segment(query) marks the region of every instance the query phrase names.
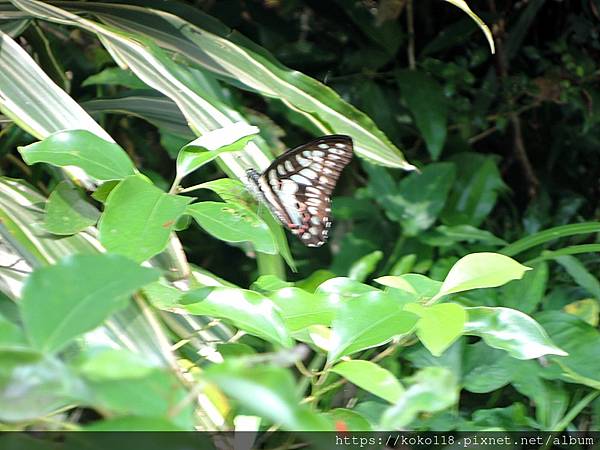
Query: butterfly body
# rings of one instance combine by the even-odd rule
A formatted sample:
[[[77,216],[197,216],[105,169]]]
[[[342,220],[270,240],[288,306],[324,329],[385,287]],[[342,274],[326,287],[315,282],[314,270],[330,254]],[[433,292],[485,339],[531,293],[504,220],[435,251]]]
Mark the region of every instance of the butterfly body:
[[[265,204],[277,219],[302,241],[306,246],[317,247],[323,245],[327,239],[331,223],[330,197],[342,170],[351,161],[353,150],[352,138],[342,135],[332,135],[322,137],[288,151],[274,160],[270,166],[261,174],[252,168],[247,171],[248,183],[251,192],[257,200]]]

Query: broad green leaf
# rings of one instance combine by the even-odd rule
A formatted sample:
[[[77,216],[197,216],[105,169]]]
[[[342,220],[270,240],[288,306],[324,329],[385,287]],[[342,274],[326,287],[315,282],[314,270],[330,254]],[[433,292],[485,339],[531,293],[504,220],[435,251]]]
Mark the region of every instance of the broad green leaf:
[[[19,147],[19,151],[26,163],[31,164],[42,162],[61,167],[74,166],[81,168],[90,176],[100,181],[117,180],[135,174],[136,170],[125,151],[116,143],[107,141],[86,130],[73,130],[69,131],[60,131],[52,134],[43,140],[24,147]]]
[[[415,314],[421,318],[417,323],[416,333],[423,345],[435,356],[440,356],[463,332],[465,323],[467,319],[467,314],[464,308],[460,305],[452,303],[437,304],[427,307],[425,307],[417,303],[411,303],[406,305],[404,309]]]
[[[533,270],[525,272],[524,276],[520,280],[516,280],[506,285],[501,288],[502,302],[502,306],[518,309],[528,314],[534,311],[541,302],[544,297],[548,280],[548,266],[546,262],[541,262],[533,267]]]
[[[334,317],[337,304],[332,301],[330,297],[322,294],[314,294],[295,287],[286,287],[275,291],[268,295],[272,302],[278,306],[287,328],[293,333],[309,327],[312,325],[322,325],[329,326]]]
[[[33,346],[44,351],[58,351],[77,336],[98,326],[112,313],[126,306],[128,296],[146,284],[156,280],[159,275],[157,270],[143,267],[119,255],[99,254],[95,255],[76,255],[64,258],[56,265],[37,269],[28,278],[23,289],[23,296],[20,304],[25,330]]]
[[[593,295],[595,298],[600,299],[600,281],[586,269],[586,268],[579,260],[572,256],[564,255],[566,256],[560,256],[555,259],[571,276],[577,284],[587,290],[589,294]]]
[[[312,273],[306,278],[302,280],[295,282],[296,287],[300,288],[308,292],[315,292],[318,287],[326,281],[330,279],[335,278],[335,274],[327,270],[321,270],[316,271]]]
[[[164,280],[160,280],[146,285],[142,290],[146,297],[147,297],[151,304],[160,309],[167,309],[180,301],[184,294],[185,293],[172,286]]]
[[[72,402],[83,391],[83,384],[59,360],[49,355],[43,355],[27,349],[18,350],[0,350],[0,406],[0,419],[4,422],[18,422],[25,421],[48,415],[55,410]]]
[[[477,393],[488,393],[498,389],[510,383],[516,370],[518,361],[502,350],[491,348],[482,340],[474,344],[465,346],[463,373],[462,385],[467,391]]]
[[[414,297],[414,301],[421,301],[432,297],[439,292],[442,283],[431,279],[421,274],[405,274],[397,276],[384,276],[373,280],[378,283],[388,287],[408,294]]]
[[[261,293],[266,294],[285,288],[294,286],[294,283],[284,281],[274,275],[262,275],[251,285],[251,289]]]
[[[178,181],[203,165],[211,161],[224,152],[241,151],[250,139],[259,132],[258,128],[247,124],[243,122],[238,122],[231,125],[217,129],[202,135],[182,148],[177,158],[177,179]]]
[[[218,239],[228,242],[251,242],[257,251],[269,254],[277,254],[277,247],[266,223],[250,210],[241,205],[233,203],[226,203],[205,201],[188,206],[185,212],[193,217],[204,230]]]
[[[330,410],[325,415],[330,418],[334,424],[336,430],[346,430],[356,432],[364,431],[368,432],[373,431],[371,425],[367,419],[357,412],[353,410],[342,408],[338,408]]]
[[[369,361],[355,360],[341,362],[330,369],[333,372],[338,374],[357,386],[391,403],[396,403],[400,398],[404,391],[402,385],[392,373],[376,364]]]
[[[112,190],[107,199],[104,211],[98,225],[100,242],[109,251],[124,255],[138,262],[142,262],[163,251],[167,245],[169,237],[178,219],[184,212],[192,198],[167,194],[154,186],[139,176],[131,176],[122,181],[117,187]]]
[[[418,413],[423,412],[431,413],[443,410],[455,404],[458,400],[459,389],[455,375],[447,369],[439,367],[429,367],[419,371],[408,380],[409,386],[396,404],[387,409],[381,419],[380,429],[403,429],[412,422]]]
[[[376,347],[390,341],[394,336],[402,336],[412,332],[417,322],[418,316],[403,310],[403,303],[389,294],[375,290],[370,292],[359,292],[349,298],[342,297],[338,311],[331,325],[332,329],[331,344],[328,356],[328,362],[332,363],[344,356],[369,348]]]
[[[81,84],[81,86],[87,86],[103,84],[104,85],[111,85],[124,86],[133,89],[146,89],[149,87],[144,83],[130,71],[117,67],[109,67],[97,73],[88,77]]]
[[[179,427],[166,418],[135,416],[123,416],[101,420],[84,426],[83,430],[90,432],[126,432],[123,436],[124,440],[128,438],[127,434],[136,436],[134,445],[144,445],[145,450],[151,448],[146,441],[152,434],[152,445],[157,445],[156,439],[162,440],[167,437],[167,441],[159,444],[175,447],[177,442],[186,433],[157,433],[155,432],[175,431],[190,431]],[[132,432],[154,432],[145,434]],[[192,444],[199,445],[197,441]]]
[[[514,279],[520,279],[529,268],[520,264],[511,258],[495,253],[482,252],[469,254],[459,260],[455,263],[446,277],[439,291],[433,299],[437,299],[443,296],[458,292],[481,288],[496,287],[505,284]]]
[[[207,189],[214,192],[226,202],[247,205],[253,200],[247,189],[241,181],[228,178],[221,178],[210,181],[196,185],[190,188],[184,189],[184,191],[188,191],[192,189]]]
[[[575,316],[557,311],[546,311],[536,316],[552,338],[559,346],[567,351],[569,355],[562,357],[551,357],[551,361],[560,367],[559,374],[561,378],[567,381],[583,384],[600,390],[600,334],[597,329]]]
[[[450,159],[456,169],[456,178],[440,218],[447,226],[468,225],[478,227],[488,216],[494,207],[499,193],[507,188],[503,182],[495,160],[490,157],[470,152],[456,155]]]
[[[113,416],[134,416],[152,418],[161,418],[170,421],[176,427],[187,430],[193,430],[193,417],[194,403],[188,400],[188,393],[174,374],[169,371],[155,369],[144,376],[133,379],[123,378],[104,380],[87,380],[86,385],[90,393],[90,397],[88,401],[92,406]]]
[[[402,224],[404,235],[414,236],[427,229],[436,221],[445,204],[447,195],[454,181],[455,171],[453,164],[447,163],[429,164],[421,173],[413,173],[403,179],[400,183],[397,192],[388,199],[386,210],[391,218],[396,218]]]
[[[513,357],[519,359],[532,359],[547,355],[567,356],[567,353],[552,342],[545,331],[534,319],[519,311],[507,308],[475,307],[466,308],[468,316],[468,321],[465,325],[465,334],[480,336],[489,346],[507,351]]]
[[[92,197],[96,200],[101,203],[105,203],[111,191],[119,184],[120,180],[112,180],[103,183],[92,193]]]
[[[361,282],[367,279],[370,274],[375,270],[378,263],[383,257],[383,252],[378,250],[361,257],[360,259],[353,263],[349,270],[348,277],[354,280]]]
[[[426,73],[415,70],[400,70],[397,75],[397,80],[401,91],[402,97],[413,116],[417,127],[423,137],[432,160],[438,160],[446,139],[447,127],[448,101],[440,84]]]
[[[17,348],[27,348],[28,344],[22,329],[15,323],[7,319],[2,315],[0,313],[0,350],[8,350]]]
[[[563,310],[568,313],[578,317],[595,328],[599,322],[600,306],[597,299],[589,298],[573,302],[565,306]]]
[[[533,418],[529,416],[529,408],[525,406],[521,403],[517,402],[507,407],[500,408],[480,409],[473,412],[472,417],[473,421],[466,426],[465,429],[471,431],[479,429],[483,431],[505,431],[522,432],[525,430],[530,430],[539,429],[539,425]]]
[[[149,374],[155,367],[148,360],[141,355],[123,349],[104,348],[100,349],[90,349],[79,355],[75,359],[72,363],[77,372],[90,380],[97,381],[141,378]]]
[[[288,370],[278,367],[268,365],[250,366],[245,365],[239,361],[232,360],[221,364],[213,365],[204,372],[206,379],[214,383],[228,396],[233,399],[247,411],[255,415],[265,418],[275,424],[280,424],[283,429],[298,431],[329,431],[333,428],[328,420],[316,413],[306,405],[301,404],[300,399],[297,394],[296,383],[292,375]]]
[[[46,206],[46,214],[44,218],[44,225],[46,230],[53,234],[62,235],[69,235],[77,233],[96,223],[100,214],[98,210],[86,200],[78,189],[68,182],[60,182],[49,197]]]
[[[236,288],[218,287],[216,288],[203,288],[187,293],[176,308],[181,308],[192,314],[199,315],[206,315],[226,319],[241,330],[269,341],[289,348],[293,344],[276,305],[269,299],[255,292]]]
[[[535,417],[541,429],[548,430],[556,430],[559,423],[562,419],[569,405],[570,397],[564,387],[563,383],[546,380],[542,378],[543,373],[540,365],[533,361],[520,361],[516,366],[511,383],[514,388],[520,393],[530,399],[535,406]]]

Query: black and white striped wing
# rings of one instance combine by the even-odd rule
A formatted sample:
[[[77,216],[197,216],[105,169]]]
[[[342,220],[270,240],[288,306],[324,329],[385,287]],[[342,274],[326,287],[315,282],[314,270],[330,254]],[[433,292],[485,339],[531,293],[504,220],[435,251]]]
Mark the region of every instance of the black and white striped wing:
[[[323,245],[327,239],[331,223],[330,198],[342,170],[351,160],[353,152],[353,143],[350,137],[342,135],[325,136],[288,151],[276,159],[263,173],[258,180],[260,188],[271,209],[282,223],[306,245],[314,247]]]

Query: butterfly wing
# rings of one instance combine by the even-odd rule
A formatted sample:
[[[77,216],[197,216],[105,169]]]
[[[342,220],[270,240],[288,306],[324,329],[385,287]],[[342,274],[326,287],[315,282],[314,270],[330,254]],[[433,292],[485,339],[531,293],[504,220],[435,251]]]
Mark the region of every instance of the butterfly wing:
[[[276,159],[263,173],[258,180],[260,188],[271,209],[281,222],[307,246],[321,246],[327,239],[331,222],[330,197],[343,169],[351,160],[353,152],[353,144],[350,136],[338,135],[331,135],[322,137],[288,151]]]

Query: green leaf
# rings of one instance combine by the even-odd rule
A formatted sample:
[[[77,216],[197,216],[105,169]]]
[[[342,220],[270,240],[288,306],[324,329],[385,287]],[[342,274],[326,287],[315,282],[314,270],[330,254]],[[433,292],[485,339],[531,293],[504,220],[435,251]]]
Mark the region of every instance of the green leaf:
[[[568,354],[553,343],[545,331],[534,319],[519,311],[507,308],[472,307],[467,309],[468,321],[465,326],[465,334],[480,336],[489,346],[507,351],[513,357],[519,359],[533,359],[545,355],[555,355],[564,356]]]
[[[416,333],[423,345],[435,356],[440,356],[454,341],[460,337],[463,332],[465,323],[467,319],[467,314],[464,308],[460,305],[452,303],[438,304],[427,307],[425,307],[417,303],[411,303],[406,305],[404,309],[415,314],[421,318],[417,323],[417,328]]]
[[[528,314],[534,311],[543,299],[548,280],[548,263],[542,262],[533,267],[533,270],[525,272],[524,276],[520,280],[516,280],[502,287],[501,291],[502,297],[502,306],[521,310],[523,312]]]
[[[176,427],[187,430],[193,430],[193,402],[189,402],[189,395],[175,375],[169,371],[155,369],[145,376],[132,379],[124,378],[105,380],[87,380],[86,385],[90,392],[88,403],[94,407],[111,415],[128,416],[135,416],[168,420]]]
[[[274,275],[262,275],[251,285],[251,289],[261,293],[266,294],[285,288],[294,286],[294,283],[284,281]]]
[[[242,122],[235,123],[206,133],[183,147],[178,155],[176,164],[177,170],[177,180],[180,180],[200,167],[216,158],[220,154],[226,152],[241,151],[248,142],[255,135],[259,133],[259,129]]]
[[[455,404],[458,400],[459,389],[455,375],[447,369],[439,367],[429,367],[419,371],[408,380],[410,385],[396,404],[386,410],[381,420],[380,429],[402,429],[412,422],[419,412],[426,412],[430,413],[443,410]]]
[[[329,369],[333,372],[338,374],[357,386],[391,403],[398,402],[404,390],[401,384],[392,373],[376,364],[369,361],[356,360],[342,362]]]
[[[257,251],[270,254],[277,254],[277,247],[266,223],[250,210],[238,204],[206,201],[187,206],[186,213],[192,216],[204,230],[218,239],[228,242],[251,242]]]
[[[10,321],[0,314],[0,350],[6,349],[27,348],[28,344],[22,329],[17,324]]]
[[[353,263],[349,270],[348,277],[354,280],[361,282],[365,280],[376,268],[376,267],[379,262],[383,257],[383,252],[378,250],[361,257],[360,259]]]
[[[446,139],[447,127],[448,101],[440,84],[424,72],[413,70],[400,70],[397,75],[397,79],[404,101],[414,117],[416,125],[422,135],[432,159],[437,160],[443,148]]]
[[[31,165],[40,162],[45,162],[55,166],[63,167],[68,166],[76,166],[82,169],[90,176],[101,181],[120,179],[135,174],[136,170],[128,156],[120,146],[113,142],[109,142],[86,130],[59,131],[40,141],[18,149],[26,163]]]
[[[298,431],[331,431],[332,427],[329,421],[323,417],[318,415],[306,405],[301,404],[301,400],[297,394],[296,383],[291,373],[283,368],[266,365],[254,366],[248,366],[236,360],[231,360],[224,363],[210,366],[204,373],[206,379],[213,382],[227,395],[233,399],[246,410],[253,414],[267,419],[275,424],[280,424],[284,429]]]
[[[587,290],[589,294],[593,295],[595,298],[600,299],[600,283],[597,278],[592,275],[579,260],[572,256],[565,255],[554,258],[571,276],[577,284]]]
[[[44,218],[44,223],[45,229],[51,233],[59,235],[69,235],[77,233],[96,223],[100,214],[98,210],[86,200],[79,190],[70,183],[65,181],[58,184],[54,190],[50,195],[46,204],[46,214]]]
[[[163,251],[167,245],[169,237],[178,219],[184,212],[187,205],[193,198],[166,194],[139,176],[131,176],[122,181],[109,195],[98,226],[100,243],[109,251],[124,255],[138,262],[142,262]]]
[[[144,268],[119,255],[97,254],[95,255],[77,255],[64,258],[54,266],[40,268],[34,271],[25,282],[22,299],[20,305],[25,329],[33,346],[44,351],[58,351],[77,336],[98,326],[112,313],[126,306],[128,301],[127,297],[146,284],[156,280],[160,274],[154,269]]]
[[[369,348],[378,346],[390,341],[394,336],[402,336],[412,332],[416,324],[418,317],[412,313],[402,310],[404,303],[390,295],[364,285],[345,279],[337,278],[326,282],[318,288],[317,293],[327,293],[332,297],[332,301],[340,301],[339,309],[332,323],[331,345],[329,349],[328,362],[332,363],[344,356]]]
[[[577,317],[594,327],[598,325],[599,322],[600,306],[597,299],[589,298],[573,302],[567,305],[563,308],[564,311]]]
[[[235,326],[248,333],[262,338],[273,343],[288,347],[292,346],[292,341],[275,304],[268,299],[255,292],[236,288],[219,287],[215,288],[204,288],[189,292],[183,298],[181,303],[177,306],[192,314],[199,315],[206,315],[226,319],[232,322]]]
[[[457,292],[481,288],[496,287],[505,284],[514,279],[520,279],[529,268],[520,264],[511,258],[495,253],[484,252],[469,254],[457,261],[450,270],[434,299]]]
[[[546,430],[556,430],[558,424],[563,417],[569,405],[569,396],[561,383],[545,380],[542,377],[542,371],[540,365],[533,361],[522,361],[516,366],[511,383],[516,390],[523,395],[529,397],[533,404],[535,404],[535,415],[541,429]]]
[[[88,77],[81,84],[81,86],[104,85],[111,85],[124,86],[133,89],[148,89],[148,85],[143,82],[136,76],[131,71],[123,69],[119,67],[109,67],[101,71]]]
[[[422,301],[431,298],[438,293],[442,284],[441,282],[433,280],[423,275],[417,274],[403,274],[405,275],[393,276],[386,276],[378,278],[373,281],[388,287],[408,294],[414,298],[414,301]]]
[[[513,375],[517,369],[516,364],[518,361],[513,358],[507,353],[497,349],[491,348],[482,341],[480,341],[475,344],[466,346],[464,357],[463,378],[462,383],[464,388],[470,392],[479,393],[488,393],[501,388],[509,383],[512,379]]]
[[[470,152],[456,155],[451,158],[457,170],[457,176],[440,218],[447,226],[468,225],[478,227],[488,216],[494,207],[499,193],[506,189],[496,164],[493,158],[475,153]]]
[[[103,348],[101,349],[91,349],[77,356],[72,364],[80,374],[90,380],[97,381],[142,378],[149,374],[157,366],[152,366],[147,359],[140,355],[124,349]]]
[[[81,381],[76,378],[67,367],[54,357],[37,353],[31,350],[0,350],[0,404],[6,405],[0,409],[0,420],[8,422],[18,422],[25,421],[48,415],[57,409],[66,405],[79,395],[83,389]]]
[[[94,432],[127,432],[136,435],[136,440],[134,445],[144,445],[144,448],[149,449],[144,439],[144,435],[132,433],[130,432],[145,432],[178,431],[189,431],[179,427],[169,420],[165,418],[136,416],[123,416],[97,421],[83,427],[83,431]],[[161,439],[162,436],[168,437],[168,441],[161,445],[175,446],[177,444],[173,441],[173,437],[178,442],[182,433],[175,436],[171,433],[152,433],[153,444],[156,444],[155,438]],[[146,433],[145,437],[151,436]],[[126,440],[128,436],[123,436]],[[193,444],[198,445],[198,441]]]
[[[92,197],[96,200],[101,203],[105,203],[111,191],[119,184],[119,180],[112,180],[103,183],[92,193]]]
[[[552,338],[559,346],[567,351],[569,355],[562,357],[550,357],[551,361],[559,366],[559,374],[561,378],[568,381],[587,385],[597,390],[600,389],[600,357],[599,353],[600,345],[600,334],[597,329],[575,316],[558,311],[546,311],[536,316]]]
[[[326,414],[336,426],[336,429],[344,429],[355,432],[360,431],[364,431],[368,432],[373,431],[370,423],[360,414],[353,410],[342,408],[338,408],[328,411]]]
[[[600,232],[600,222],[586,222],[580,223],[564,225],[547,229],[521,239],[505,247],[501,252],[508,256],[513,256],[538,245],[564,237],[582,234],[596,233]]]
[[[167,283],[166,281],[161,279],[162,280],[148,284],[142,289],[145,295],[154,306],[161,309],[167,309],[180,301],[184,294],[185,293]]]
[[[330,297],[322,294],[314,294],[295,287],[287,287],[276,291],[269,294],[269,298],[278,306],[287,328],[293,333],[309,327],[313,325],[322,325],[329,326],[333,319],[337,306],[335,302],[331,301]]]
[[[478,242],[482,244],[495,246],[506,245],[505,241],[495,236],[488,231],[479,229],[469,225],[460,225],[452,226],[440,225],[434,229],[426,232],[418,236],[419,240],[424,243],[431,246],[450,246],[460,242],[466,242],[471,243]]]

